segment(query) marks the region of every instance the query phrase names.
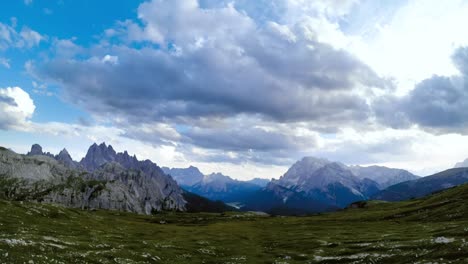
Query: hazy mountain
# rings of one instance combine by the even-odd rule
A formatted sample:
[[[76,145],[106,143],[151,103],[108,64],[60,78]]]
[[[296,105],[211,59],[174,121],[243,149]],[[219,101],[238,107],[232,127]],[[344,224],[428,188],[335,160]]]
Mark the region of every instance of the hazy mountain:
[[[196,184],[197,183],[202,181],[204,176],[197,167],[189,166],[191,167],[185,168],[173,168],[171,169],[166,167],[162,167],[162,170],[167,174],[173,177],[174,181],[175,179],[179,185],[183,187],[188,186],[192,186]]]
[[[247,181],[243,181],[235,180],[228,176],[226,176],[220,173],[213,173],[209,175],[203,175],[198,168],[191,166],[187,168],[172,168],[172,169],[165,167],[162,168],[165,173],[172,176],[184,189],[213,200],[219,200],[230,203],[235,202],[239,202],[241,203],[249,196],[254,192],[266,186],[271,180],[257,178]]]
[[[262,188],[258,185],[246,182],[235,180],[228,176],[226,176],[220,173],[214,173],[209,175],[205,175],[201,181],[192,186],[186,187],[188,191],[192,192],[199,195],[206,197],[212,200],[219,200],[230,203],[235,202],[242,202],[247,196]]]
[[[380,189],[384,189],[392,185],[399,184],[397,183],[413,180],[420,178],[419,177],[405,170],[401,169],[396,169],[379,166],[371,166],[367,167],[357,166],[350,166],[349,168],[355,176],[361,179],[367,178],[373,180],[379,184]]]
[[[372,196],[372,199],[391,201],[398,201],[422,197],[438,191],[453,187],[468,182],[468,168],[454,168],[429,176],[406,182],[404,182],[391,186],[384,190]]]
[[[266,187],[271,180],[262,178],[255,178],[253,179],[245,182],[260,186],[261,187]]]
[[[244,209],[249,210],[260,210],[270,212],[292,213],[292,214],[312,212],[320,212],[339,208],[343,208],[353,202],[370,199],[370,197],[380,191],[382,187],[393,183],[397,183],[418,178],[407,171],[374,166],[370,167],[350,167],[338,162],[332,162],[325,159],[310,157],[306,157],[296,163],[278,180],[274,180],[269,183],[267,187],[255,193],[248,198]]]

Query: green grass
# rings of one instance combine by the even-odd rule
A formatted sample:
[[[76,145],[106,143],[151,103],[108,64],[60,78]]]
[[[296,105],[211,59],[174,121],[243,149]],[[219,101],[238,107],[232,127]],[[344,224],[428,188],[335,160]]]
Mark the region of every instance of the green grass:
[[[423,199],[397,203],[369,202],[364,209],[350,209],[335,213],[304,217],[264,217],[249,213],[198,214],[178,213],[164,213],[148,216],[106,211],[82,211],[51,205],[0,200],[0,263],[432,263],[468,263],[468,186],[463,186]]]

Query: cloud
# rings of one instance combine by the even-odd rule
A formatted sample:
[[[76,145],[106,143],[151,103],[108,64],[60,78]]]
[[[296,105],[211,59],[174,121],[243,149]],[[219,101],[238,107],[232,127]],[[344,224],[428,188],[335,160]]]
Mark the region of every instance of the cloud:
[[[10,67],[10,60],[5,58],[1,58],[0,56],[0,65],[1,65],[6,68],[9,69]]]
[[[28,27],[24,26],[19,32],[15,29],[16,25],[16,19],[12,19],[12,24],[14,25],[10,26],[2,23],[0,23],[0,50],[5,50],[11,48],[31,48],[39,45],[41,41],[45,41],[46,37]]]
[[[29,6],[30,5],[33,3],[33,0],[24,0],[24,4]]]
[[[146,1],[138,9],[139,22],[126,21],[106,33],[125,39],[129,45],[98,46],[88,50],[89,57],[85,59],[58,57],[36,67],[35,75],[44,80],[62,85],[66,99],[94,113],[112,113],[133,122],[147,122],[191,119],[229,117],[243,114],[258,115],[283,122],[307,121],[320,123],[323,127],[366,122],[370,112],[366,98],[361,94],[376,88],[385,89],[391,84],[378,76],[368,67],[346,51],[338,49],[322,40],[316,33],[321,25],[310,24],[307,20],[294,21],[289,24],[281,24],[272,21],[260,22],[258,17],[252,17],[229,4],[202,8],[197,1]],[[135,48],[129,43],[139,43],[143,48]]]
[[[375,102],[376,115],[380,121],[393,127],[408,127],[412,125],[416,125],[429,132],[438,134],[445,133],[460,133],[464,134],[468,133],[468,114],[465,109],[468,109],[468,47],[463,47],[457,49],[452,57],[454,64],[460,72],[460,75],[448,76],[441,76],[435,75],[418,83],[407,95],[401,97],[391,96],[384,96]]]
[[[9,87],[7,88],[0,88],[0,129],[5,130],[9,129],[24,130],[27,128],[29,121],[33,114],[35,109],[35,105],[27,92],[18,87]]]

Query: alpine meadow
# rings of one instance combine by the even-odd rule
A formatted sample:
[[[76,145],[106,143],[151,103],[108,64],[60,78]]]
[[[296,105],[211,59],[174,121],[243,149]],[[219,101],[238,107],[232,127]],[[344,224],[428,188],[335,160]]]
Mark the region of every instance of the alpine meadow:
[[[10,264],[141,264],[145,263],[282,264],[382,263],[445,264],[468,264],[468,33],[468,0],[117,0],[13,0],[0,2],[0,263]]]

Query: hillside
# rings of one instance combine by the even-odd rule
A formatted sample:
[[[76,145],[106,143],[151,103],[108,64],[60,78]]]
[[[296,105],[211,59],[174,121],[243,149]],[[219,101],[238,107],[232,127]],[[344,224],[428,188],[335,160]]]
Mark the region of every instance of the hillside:
[[[464,263],[468,261],[467,251],[468,221],[468,184],[423,199],[393,203],[374,201],[363,204],[363,208],[349,209],[334,213],[305,217],[272,217],[251,213],[206,214],[164,213],[148,216],[108,211],[85,211],[57,206],[23,202],[0,201],[0,263],[199,263],[393,263]]]

